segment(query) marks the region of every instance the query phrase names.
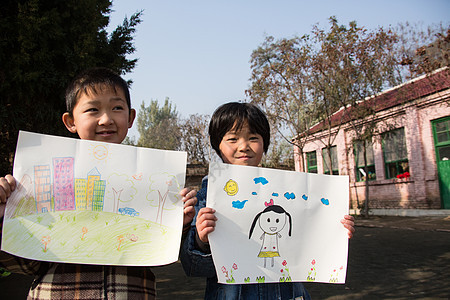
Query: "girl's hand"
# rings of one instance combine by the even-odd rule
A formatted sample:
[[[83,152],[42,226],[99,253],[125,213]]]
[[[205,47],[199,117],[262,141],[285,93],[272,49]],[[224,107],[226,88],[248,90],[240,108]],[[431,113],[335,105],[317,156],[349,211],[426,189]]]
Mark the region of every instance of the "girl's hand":
[[[354,217],[349,215],[345,215],[344,217],[345,218],[341,220],[341,222],[348,231],[348,237],[349,239],[352,238],[354,231],[355,233],[354,222]]]
[[[207,207],[203,207],[205,208],[200,209],[197,216],[196,223],[197,232],[200,239],[203,243],[208,243],[208,235],[212,232],[214,231],[217,219],[214,214],[215,210],[211,208]]]

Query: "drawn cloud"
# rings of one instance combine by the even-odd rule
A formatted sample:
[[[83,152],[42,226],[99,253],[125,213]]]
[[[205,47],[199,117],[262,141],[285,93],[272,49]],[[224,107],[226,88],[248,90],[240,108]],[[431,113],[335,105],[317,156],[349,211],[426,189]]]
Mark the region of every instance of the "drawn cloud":
[[[260,184],[264,185],[268,183],[268,180],[266,178],[262,177],[256,177],[258,178],[254,178],[254,179],[255,184],[262,183]]]
[[[243,209],[245,204],[248,200],[241,201],[237,200],[238,201],[233,201],[232,203],[232,207],[235,208],[239,209]]]
[[[286,192],[284,195],[285,198],[289,200],[294,200],[296,198],[294,193],[292,193]]]
[[[323,204],[328,206],[329,204],[329,200],[324,198],[321,198],[322,205]]]

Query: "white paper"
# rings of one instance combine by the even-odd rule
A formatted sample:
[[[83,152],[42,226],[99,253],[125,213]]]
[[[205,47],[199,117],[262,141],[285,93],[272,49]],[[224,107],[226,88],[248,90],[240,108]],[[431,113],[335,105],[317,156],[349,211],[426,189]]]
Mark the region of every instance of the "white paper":
[[[308,281],[332,283],[345,283],[348,249],[348,232],[340,221],[348,214],[349,196],[349,183],[348,176],[332,176],[217,163],[210,166],[207,195],[207,206],[215,209],[217,219],[215,231],[210,234],[209,240],[217,275],[220,283],[242,284],[249,283],[297,281]]]
[[[179,192],[184,186],[187,154],[183,152],[160,150],[51,136],[20,131],[15,159],[13,175],[18,183],[17,189],[8,200],[5,214],[2,238],[2,250],[21,257],[45,261],[111,265],[130,265],[143,266],[170,264],[178,259],[182,227],[183,206]]]

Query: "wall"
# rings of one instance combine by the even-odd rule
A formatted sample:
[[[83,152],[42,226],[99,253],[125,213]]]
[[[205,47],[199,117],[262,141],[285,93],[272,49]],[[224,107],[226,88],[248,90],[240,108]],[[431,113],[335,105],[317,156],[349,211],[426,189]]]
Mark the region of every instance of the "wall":
[[[396,128],[404,127],[411,176],[407,179],[386,179],[385,175],[383,154],[380,139],[375,137],[373,147],[377,180],[369,181],[369,190],[370,208],[409,208],[440,209],[441,205],[434,144],[431,121],[450,115],[450,88],[423,98],[417,99],[381,112],[378,115],[380,132],[385,131],[386,123]],[[352,144],[354,133],[351,128],[344,126],[337,134],[333,144],[337,146],[340,175],[349,175],[350,181],[350,197],[351,201],[350,208],[358,208],[365,200],[365,182],[355,182],[355,163]],[[304,152],[317,151],[318,173],[323,173],[322,150],[325,146],[326,134],[319,132],[314,135],[307,143],[304,148]],[[294,146],[296,171],[304,171],[299,160],[299,149]]]

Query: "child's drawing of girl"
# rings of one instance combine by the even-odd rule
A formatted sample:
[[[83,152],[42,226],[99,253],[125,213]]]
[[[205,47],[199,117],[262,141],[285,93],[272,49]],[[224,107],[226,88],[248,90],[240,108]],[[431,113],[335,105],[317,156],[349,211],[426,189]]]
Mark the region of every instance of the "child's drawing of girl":
[[[289,236],[291,236],[292,222],[290,214],[284,210],[280,205],[273,205],[273,199],[270,203],[266,203],[266,208],[261,212],[256,215],[251,226],[249,234],[249,239],[250,239],[257,221],[260,228],[262,229],[263,233],[260,238],[263,242],[258,256],[264,258],[264,267],[266,267],[266,259],[271,257],[271,267],[274,267],[274,257],[278,257],[280,256],[278,248],[278,238],[282,238],[279,232],[283,229],[287,222],[288,217],[289,219]]]

